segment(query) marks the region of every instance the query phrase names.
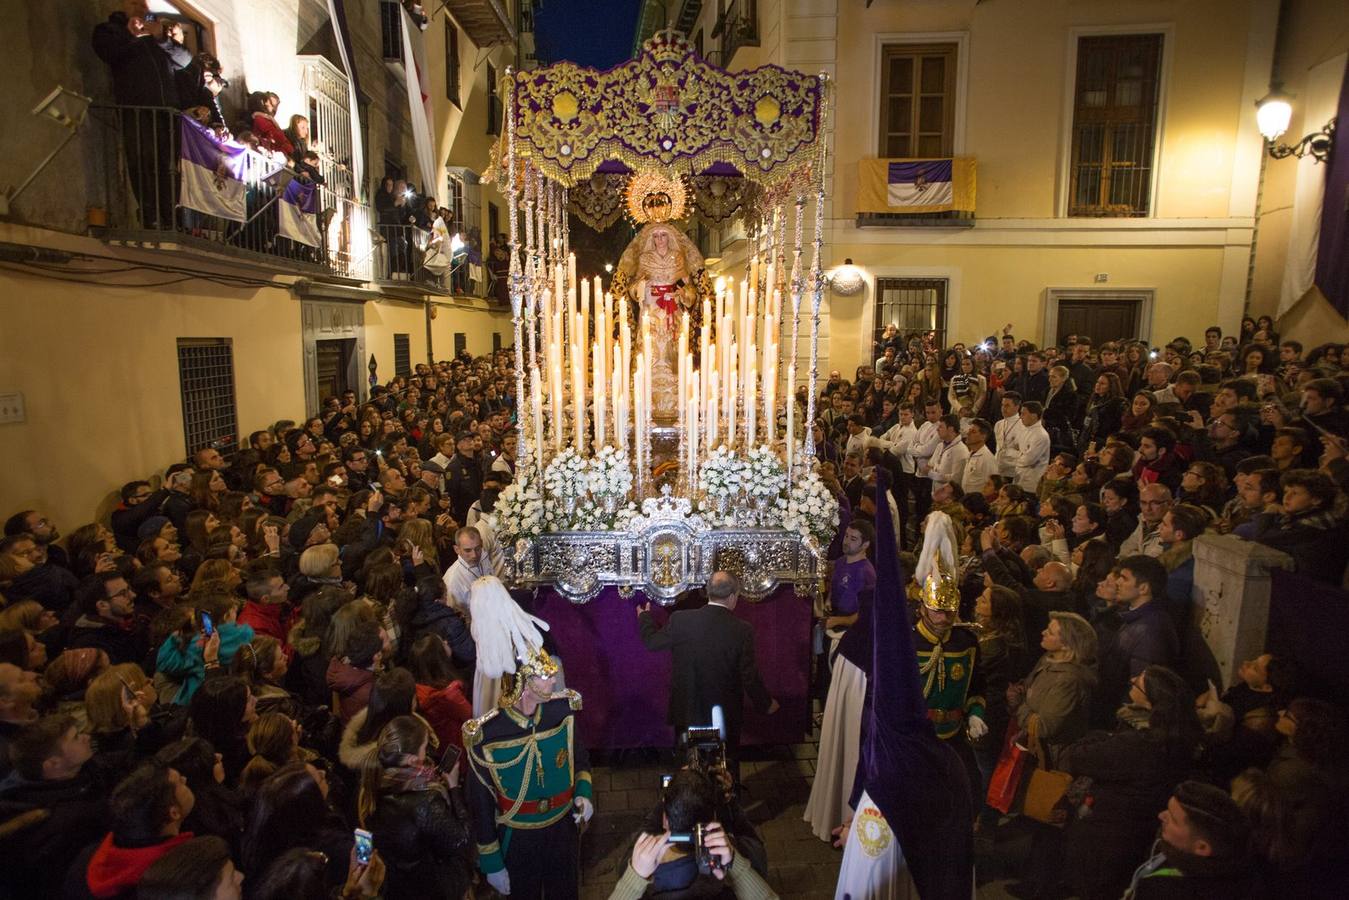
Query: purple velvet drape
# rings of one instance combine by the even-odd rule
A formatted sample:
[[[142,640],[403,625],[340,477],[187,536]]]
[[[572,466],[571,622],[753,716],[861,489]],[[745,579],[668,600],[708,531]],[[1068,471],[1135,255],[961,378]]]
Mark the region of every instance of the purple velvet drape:
[[[567,686],[582,693],[584,705],[579,717],[582,740],[591,748],[672,747],[675,735],[667,723],[671,653],[648,651],[641,642],[635,607],[647,601],[640,592],[625,601],[614,588],[607,588],[587,604],[575,605],[551,590],[540,589],[533,612],[548,623],[565,667]],[[799,743],[810,726],[808,701],[811,601],[787,586],[757,603],[742,599],[734,612],[754,627],[757,662],[768,691],[782,706],[772,717],[759,714],[746,705],[742,745]],[[662,627],[668,619],[669,612],[653,603],[653,614]],[[681,602],[678,608],[701,605],[700,599]]]
[[[1315,283],[1342,317],[1349,319],[1349,132],[1349,65],[1347,65],[1337,107],[1338,129],[1337,141],[1328,162],[1322,210],[1315,279]]]

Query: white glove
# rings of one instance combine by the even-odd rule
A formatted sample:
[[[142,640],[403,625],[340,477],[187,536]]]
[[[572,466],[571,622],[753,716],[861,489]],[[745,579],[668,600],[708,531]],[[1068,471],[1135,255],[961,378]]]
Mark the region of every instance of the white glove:
[[[984,719],[978,716],[969,716],[967,732],[970,740],[977,740],[988,734],[989,729]]]
[[[577,824],[584,822],[588,822],[594,814],[594,807],[592,802],[587,797],[574,797],[573,803],[575,807],[573,818]]]
[[[506,895],[510,895],[510,881],[508,871],[504,868],[496,872],[485,875],[488,882],[499,894]]]

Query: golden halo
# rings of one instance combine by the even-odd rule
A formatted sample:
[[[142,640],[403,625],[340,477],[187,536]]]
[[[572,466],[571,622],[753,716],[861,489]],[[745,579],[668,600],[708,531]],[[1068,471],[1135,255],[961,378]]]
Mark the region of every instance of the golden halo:
[[[640,224],[684,219],[687,209],[687,191],[681,177],[648,170],[637,173],[630,179],[626,188],[625,199],[627,213],[634,222]]]

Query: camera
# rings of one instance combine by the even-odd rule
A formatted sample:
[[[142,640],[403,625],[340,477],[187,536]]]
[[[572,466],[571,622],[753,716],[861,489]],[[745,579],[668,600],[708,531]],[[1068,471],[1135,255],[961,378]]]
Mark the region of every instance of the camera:
[[[705,826],[700,823],[689,832],[671,832],[667,841],[672,845],[683,845],[689,847],[690,854],[696,859],[699,873],[706,875],[722,869],[721,861],[706,848],[704,841]]]
[[[717,726],[695,726],[687,729],[684,738],[688,766],[710,777],[714,769],[726,769],[726,745]]]

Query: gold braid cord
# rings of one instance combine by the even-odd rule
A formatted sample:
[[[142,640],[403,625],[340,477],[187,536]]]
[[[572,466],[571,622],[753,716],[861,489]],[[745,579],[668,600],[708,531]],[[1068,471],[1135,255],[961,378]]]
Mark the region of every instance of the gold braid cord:
[[[515,74],[516,159],[528,159],[550,179],[569,187],[589,178],[603,162],[617,159],[635,171],[657,167],[698,173],[717,163],[730,164],[751,181],[769,185],[791,177],[814,160],[823,100],[821,79],[772,65],[733,73],[705,63],[681,36],[661,32],[646,42],[639,57],[604,72],[565,62]]]

